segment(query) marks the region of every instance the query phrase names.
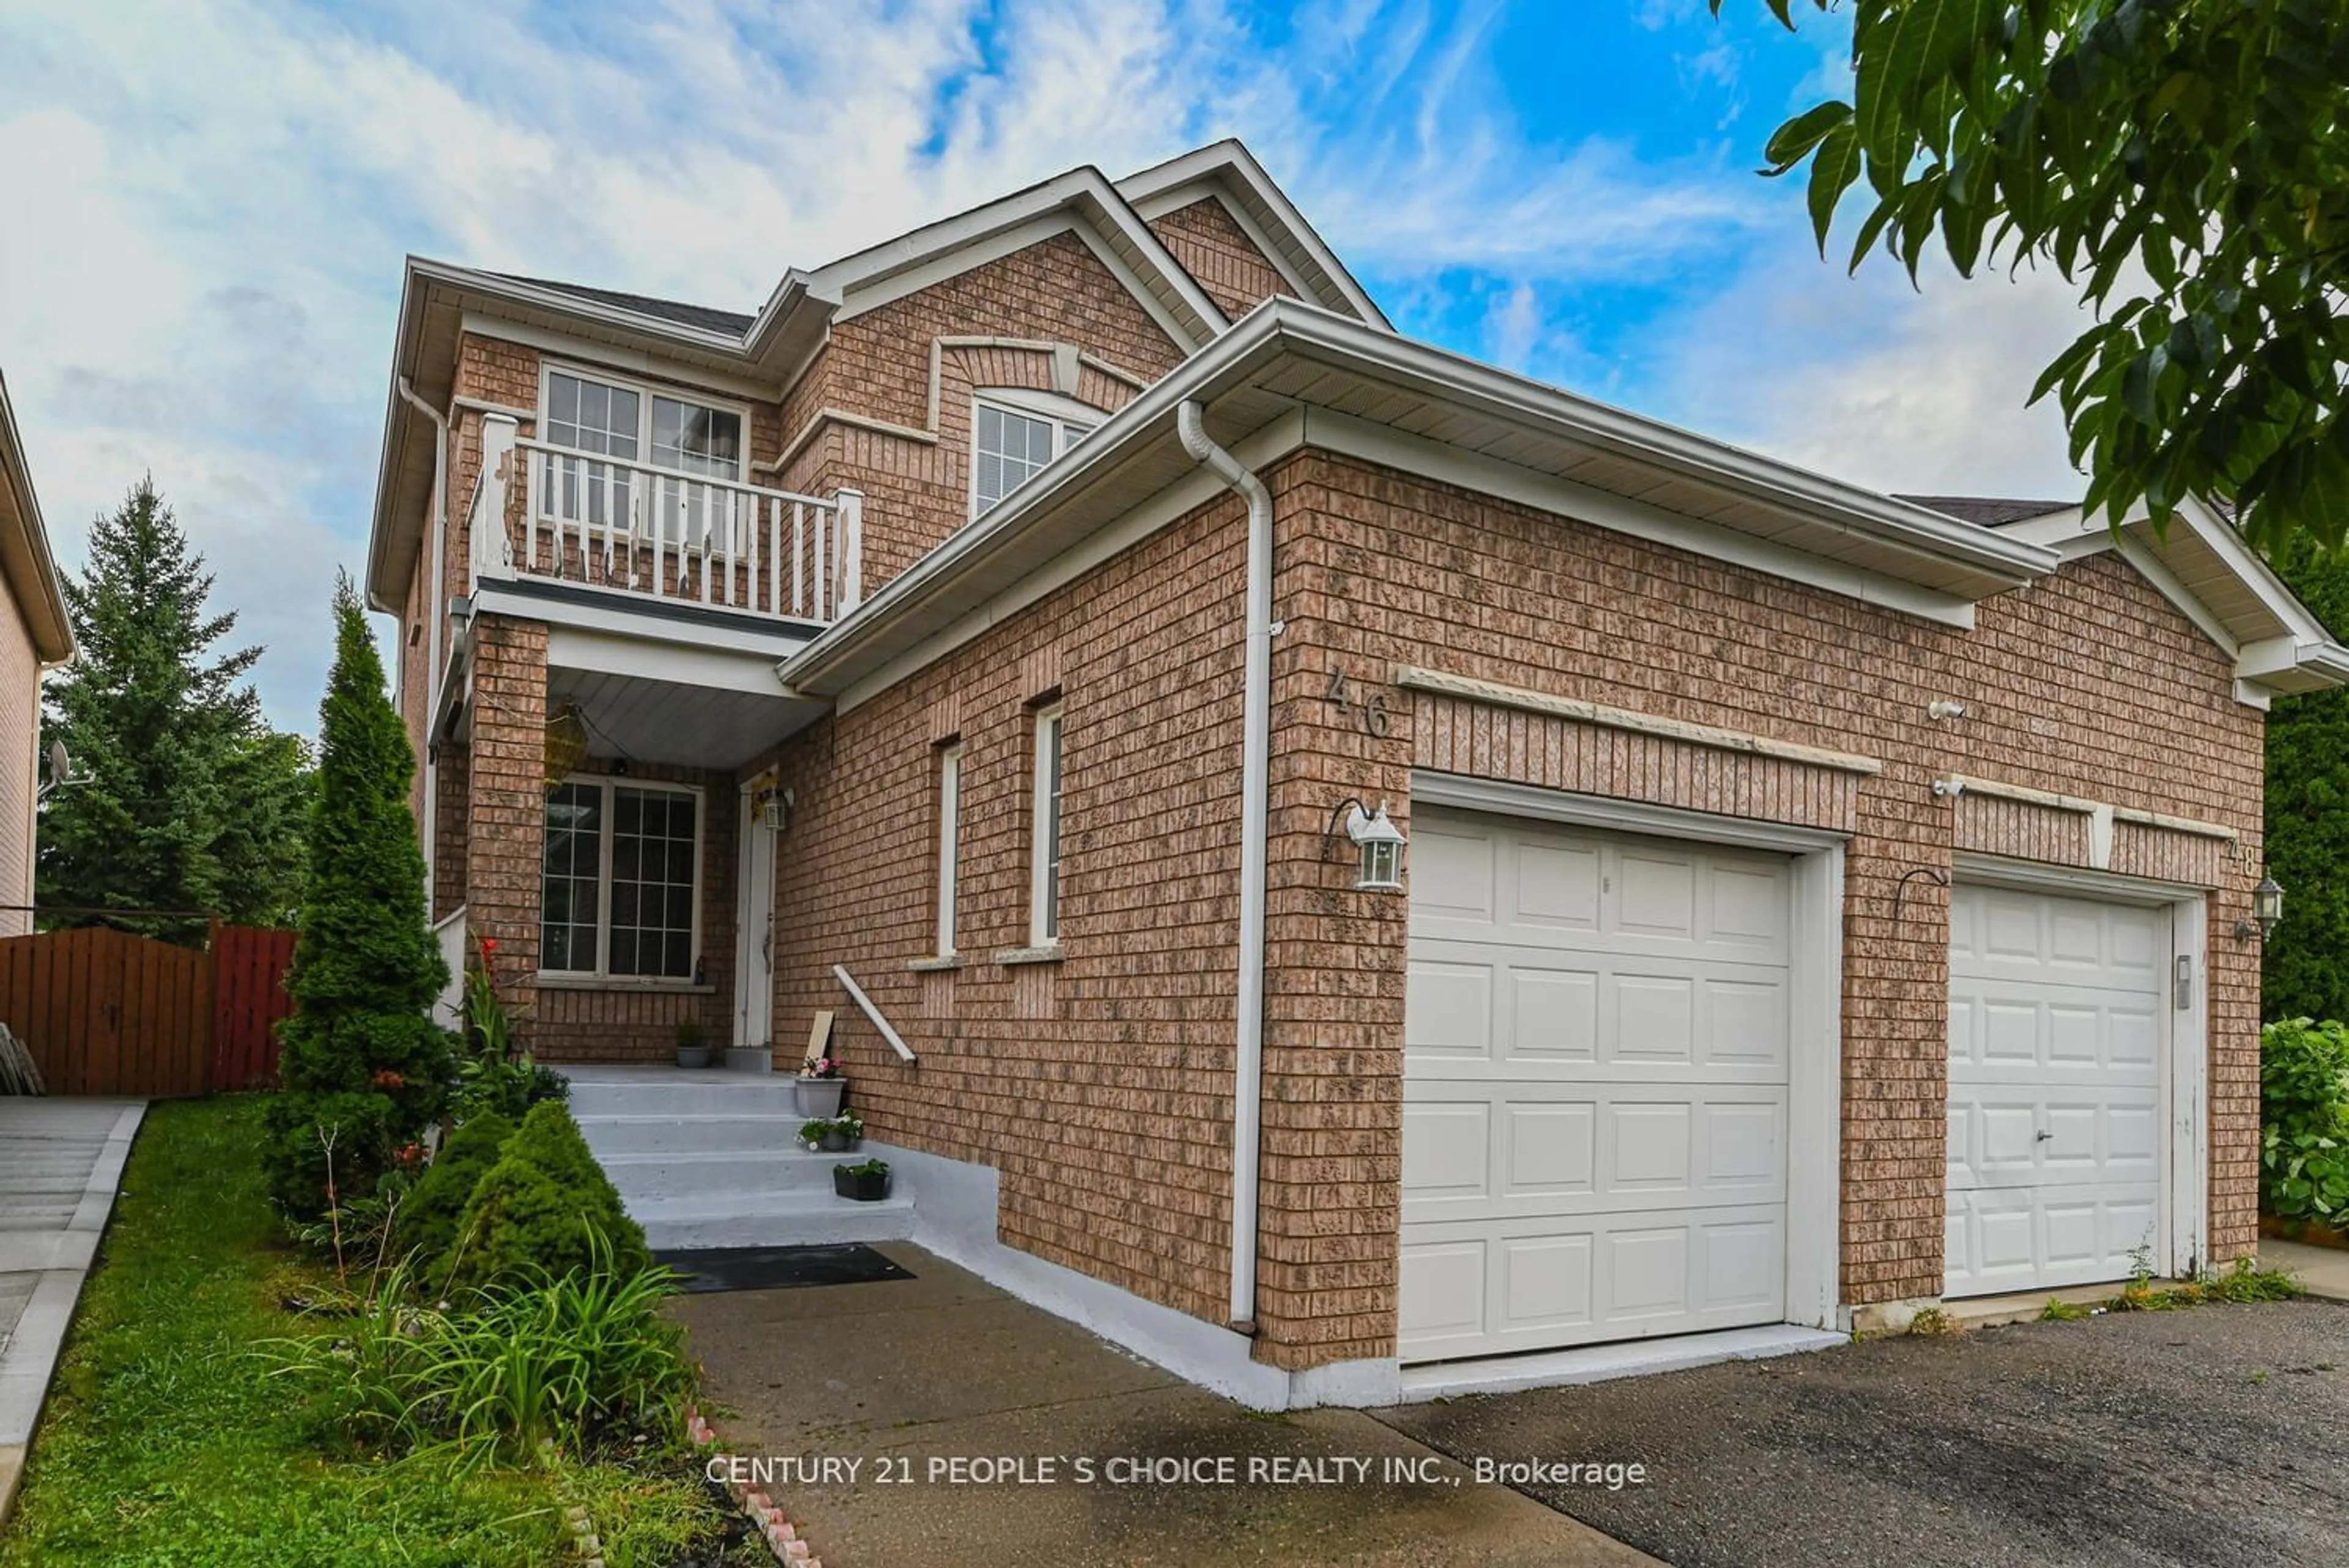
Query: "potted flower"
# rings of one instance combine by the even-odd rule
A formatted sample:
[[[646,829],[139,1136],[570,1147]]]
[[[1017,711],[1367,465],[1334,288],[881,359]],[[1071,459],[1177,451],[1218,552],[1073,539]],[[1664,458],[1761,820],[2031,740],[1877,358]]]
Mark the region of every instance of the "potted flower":
[[[711,1052],[700,1023],[692,1020],[684,1020],[677,1023],[675,1031],[677,1065],[681,1068],[696,1069],[706,1068],[711,1058]]]
[[[889,1196],[890,1170],[886,1161],[874,1158],[854,1165],[843,1164],[836,1165],[833,1171],[835,1194],[841,1198],[857,1201],[878,1201]]]
[[[800,1140],[806,1147],[829,1152],[851,1151],[859,1147],[864,1126],[859,1118],[850,1113],[833,1117],[811,1119],[803,1124],[799,1134]]]
[[[806,1058],[795,1085],[797,1109],[803,1117],[829,1118],[839,1115],[846,1086],[839,1059],[829,1055]]]

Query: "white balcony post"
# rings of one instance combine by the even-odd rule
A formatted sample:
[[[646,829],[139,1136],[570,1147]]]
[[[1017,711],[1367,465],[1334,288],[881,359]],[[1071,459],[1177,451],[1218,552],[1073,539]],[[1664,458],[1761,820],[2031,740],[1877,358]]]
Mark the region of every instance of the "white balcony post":
[[[515,572],[514,554],[507,529],[508,467],[519,430],[515,420],[509,415],[492,413],[483,418],[481,464],[469,520],[471,571],[474,581],[512,578]]]
[[[863,492],[846,487],[838,492],[838,524],[841,572],[836,614],[843,616],[862,603]]]

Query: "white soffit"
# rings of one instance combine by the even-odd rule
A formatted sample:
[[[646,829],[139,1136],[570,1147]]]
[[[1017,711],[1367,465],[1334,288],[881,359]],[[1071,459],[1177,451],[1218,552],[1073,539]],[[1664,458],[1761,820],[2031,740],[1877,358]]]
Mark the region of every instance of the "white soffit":
[[[2091,518],[2076,507],[2004,526],[1997,533],[2046,545],[2068,560],[2111,550],[2125,558],[2221,648],[2238,657],[2237,678],[2263,694],[2309,691],[2349,683],[2349,649],[2344,649],[2227,522],[2197,502],[2182,503],[2166,531],[2139,515],[2115,531],[2102,515]]]

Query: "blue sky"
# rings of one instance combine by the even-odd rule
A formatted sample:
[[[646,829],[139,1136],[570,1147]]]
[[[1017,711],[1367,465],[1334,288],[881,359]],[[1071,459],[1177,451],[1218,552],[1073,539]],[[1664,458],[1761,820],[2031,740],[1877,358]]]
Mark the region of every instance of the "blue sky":
[[[333,5],[261,0],[7,0],[0,24],[0,356],[59,554],[78,565],[88,519],[150,469],[217,572],[217,597],[268,650],[256,680],[277,723],[311,730],[327,643],[324,602],[335,571],[363,557],[402,258],[408,253],[752,309],[788,265],[809,265],[1084,161],[1115,176],[1218,136],[1242,135],[1406,332],[1650,413],[1884,488],[2075,494],[2053,418],[2020,406],[2037,368],[2078,329],[2074,306],[2054,279],[1908,282],[1881,264],[1851,281],[1812,251],[1795,187],[1754,177],[1770,128],[1836,87],[1842,52],[1837,23],[1810,16],[1791,37],[1753,0],[1729,0],[1718,23],[1700,0],[1327,0],[1265,6],[1224,0],[646,0],[574,7],[492,0]]]

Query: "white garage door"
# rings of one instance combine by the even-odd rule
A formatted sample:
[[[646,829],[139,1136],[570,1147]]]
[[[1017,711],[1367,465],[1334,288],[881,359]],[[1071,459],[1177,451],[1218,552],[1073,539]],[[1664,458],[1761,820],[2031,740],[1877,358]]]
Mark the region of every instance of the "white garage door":
[[[1431,810],[1413,811],[1404,1102],[1400,1355],[1423,1361],[1779,1322],[1784,1320],[1791,863],[1787,858]]]
[[[2034,1290],[2117,1280],[2131,1272],[2133,1248],[2148,1247],[2160,1268],[2165,985],[2173,946],[2169,909],[1961,884],[1952,891],[1946,1293],[1952,1296]]]

